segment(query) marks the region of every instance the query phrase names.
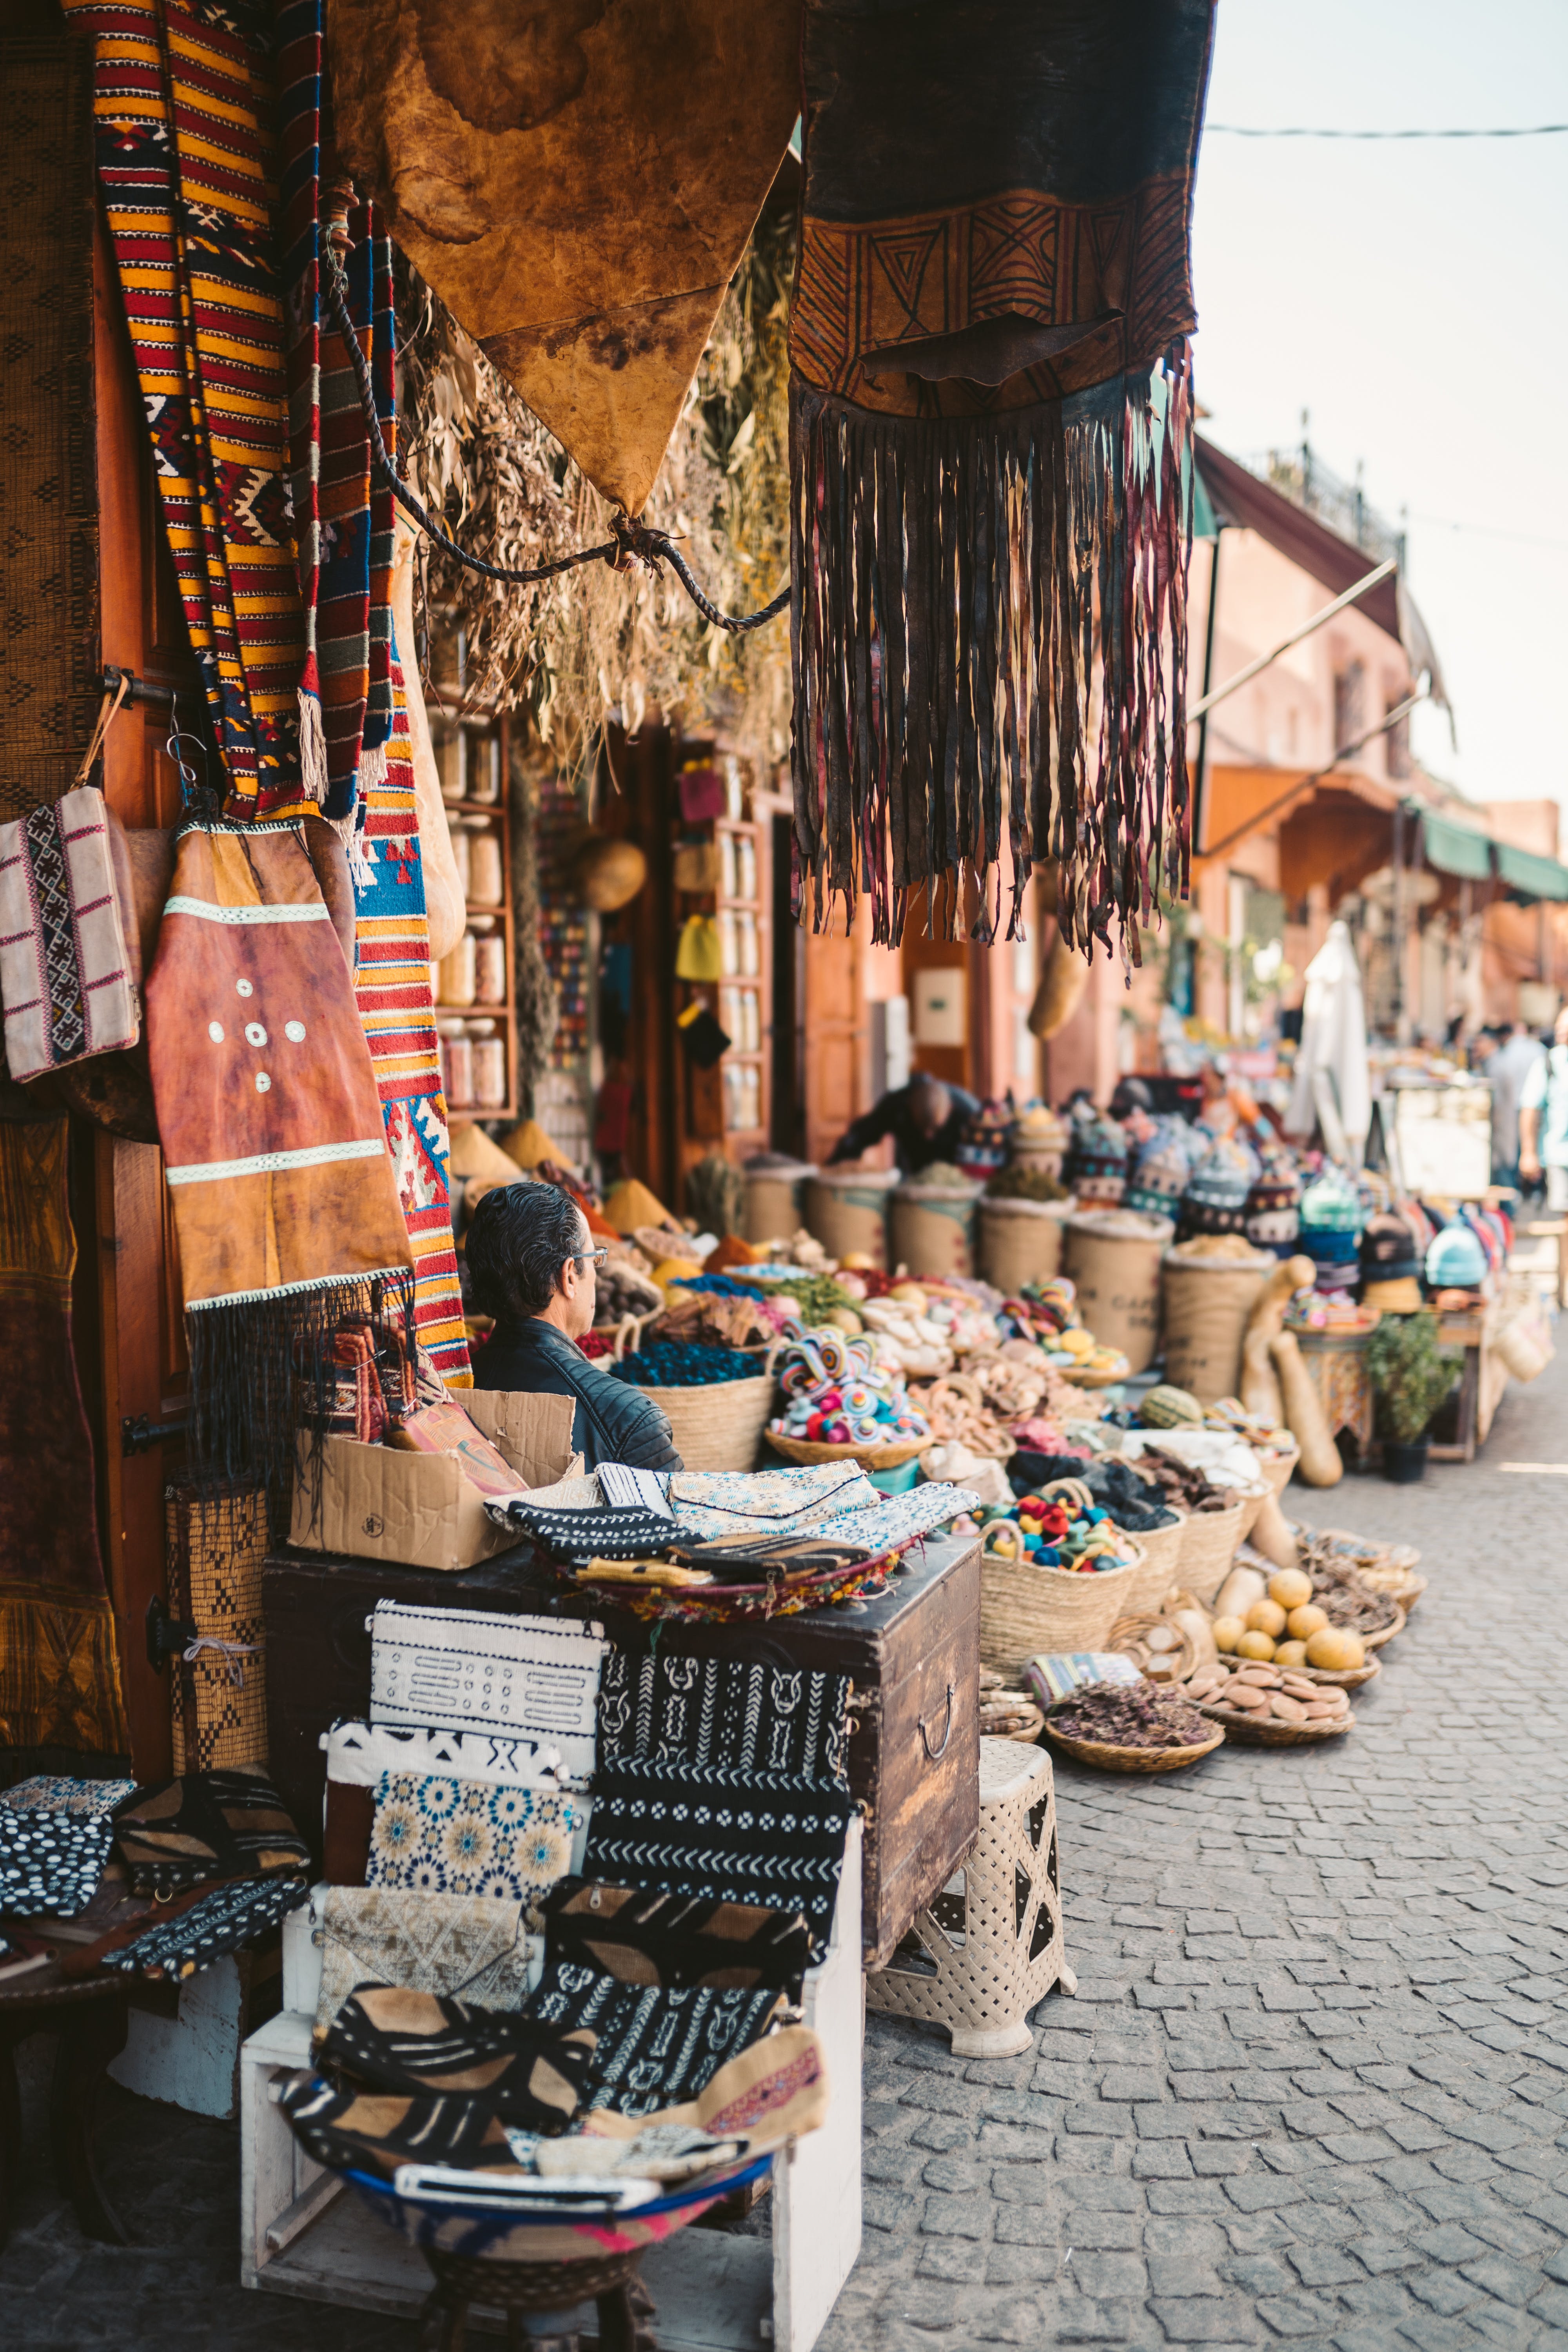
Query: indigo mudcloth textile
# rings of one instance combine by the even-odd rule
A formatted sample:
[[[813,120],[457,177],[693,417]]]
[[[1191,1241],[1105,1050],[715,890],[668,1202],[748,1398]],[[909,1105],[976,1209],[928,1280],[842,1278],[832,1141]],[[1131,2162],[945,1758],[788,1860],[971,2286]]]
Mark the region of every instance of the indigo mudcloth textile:
[[[640,1658],[612,1648],[602,1670],[598,1706],[600,1762],[631,1757],[668,1756],[701,1765],[715,1764],[743,1771],[758,1769],[844,1780],[848,1676],[823,1672],[660,1654]]]
[[[741,1770],[661,1756],[601,1760],[584,1864],[584,1874],[619,1885],[661,1888],[718,1901],[801,1910],[811,1926],[814,1960],[826,1949],[853,1804],[847,1789],[832,1779],[781,1771]]]
[[[100,1966],[153,1979],[180,1980],[207,1968],[260,1937],[307,1899],[308,1885],[301,1876],[247,1880],[214,1888],[175,1919],[152,1924],[147,1934],[101,1956]]]
[[[760,2038],[781,1997],[777,1990],[647,1988],[631,1985],[576,1959],[549,1955],[541,1986],[527,2003],[527,2014],[564,2032],[586,2029],[595,2036],[588,2105],[639,2116],[680,2104],[697,2095],[724,2063]]]

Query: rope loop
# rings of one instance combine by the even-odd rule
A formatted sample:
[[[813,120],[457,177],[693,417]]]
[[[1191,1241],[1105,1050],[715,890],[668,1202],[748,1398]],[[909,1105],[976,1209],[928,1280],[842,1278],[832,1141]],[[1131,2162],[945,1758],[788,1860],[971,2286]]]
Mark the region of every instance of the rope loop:
[[[494,565],[459,547],[413,494],[384,446],[370,372],[349,307],[347,283],[334,235],[321,241],[321,274],[332,318],[343,340],[355,381],[374,467],[395,499],[416,525],[460,564],[481,576],[510,584],[536,584],[600,559],[620,573],[640,562],[658,577],[661,564],[667,562],[693,604],[710,624],[731,634],[746,634],[762,626],[785,611],[791,599],[788,582],[768,604],[748,616],[726,614],[708,598],[668,533],[650,528],[618,509],[611,518],[612,539],[534,568],[515,569]]]

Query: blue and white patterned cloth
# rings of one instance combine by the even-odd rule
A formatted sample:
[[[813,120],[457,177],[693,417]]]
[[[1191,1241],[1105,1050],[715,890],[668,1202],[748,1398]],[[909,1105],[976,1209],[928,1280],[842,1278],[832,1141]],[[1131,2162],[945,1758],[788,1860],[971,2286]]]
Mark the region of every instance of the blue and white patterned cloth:
[[[754,1473],[674,1473],[669,1479],[669,1500],[682,1535],[705,1540],[730,1533],[787,1534],[824,1532],[824,1523],[846,1512],[868,1508],[881,1498],[857,1462],[842,1462]]]
[[[466,1780],[440,1775],[387,1772],[378,1781],[366,1876],[367,1886],[529,1901],[544,1894],[571,1869],[574,1834],[585,1815],[583,1801],[561,1790]]]
[[[824,1539],[857,1544],[879,1553],[894,1550],[945,1527],[960,1515],[982,1508],[981,1498],[971,1490],[942,1482],[926,1482],[902,1495],[884,1496],[874,1491],[871,1507],[842,1509],[812,1531]]]

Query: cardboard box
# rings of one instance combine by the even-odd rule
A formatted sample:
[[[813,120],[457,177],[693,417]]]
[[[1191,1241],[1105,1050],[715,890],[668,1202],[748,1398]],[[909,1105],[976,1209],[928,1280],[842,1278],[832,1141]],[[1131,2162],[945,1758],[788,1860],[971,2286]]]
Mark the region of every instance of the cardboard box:
[[[314,1508],[314,1479],[303,1455],[294,1483],[289,1540],[300,1547],[440,1570],[463,1570],[507,1548],[518,1538],[486,1517],[482,1496],[452,1455],[413,1453],[329,1435],[322,1444],[319,1510]],[[459,1401],[480,1432],[518,1472],[520,1487],[545,1487],[582,1472],[582,1457],[573,1453],[571,1440],[576,1402],[572,1396],[477,1390],[462,1391]]]

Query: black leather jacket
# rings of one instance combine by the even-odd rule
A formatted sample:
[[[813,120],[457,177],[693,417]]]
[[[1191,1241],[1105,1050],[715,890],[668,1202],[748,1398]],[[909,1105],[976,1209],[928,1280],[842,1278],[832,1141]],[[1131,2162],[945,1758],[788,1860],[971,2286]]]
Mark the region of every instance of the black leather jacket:
[[[641,1390],[607,1375],[554,1326],[539,1318],[500,1318],[489,1339],[475,1355],[475,1385],[479,1388],[531,1393],[569,1394],[577,1398],[572,1441],[590,1472],[603,1461],[661,1470],[682,1469],[667,1417]]]

